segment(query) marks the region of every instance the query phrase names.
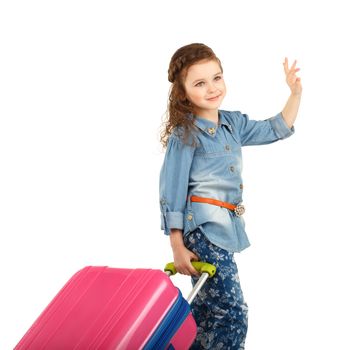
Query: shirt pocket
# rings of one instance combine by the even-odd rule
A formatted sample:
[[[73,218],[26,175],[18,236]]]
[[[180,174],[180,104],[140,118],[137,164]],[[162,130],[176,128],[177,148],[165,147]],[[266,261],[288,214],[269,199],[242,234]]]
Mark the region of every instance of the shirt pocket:
[[[197,148],[194,155],[195,157],[208,158],[212,158],[223,157],[232,155],[232,146],[228,144],[224,145],[216,143],[205,143],[203,144]]]

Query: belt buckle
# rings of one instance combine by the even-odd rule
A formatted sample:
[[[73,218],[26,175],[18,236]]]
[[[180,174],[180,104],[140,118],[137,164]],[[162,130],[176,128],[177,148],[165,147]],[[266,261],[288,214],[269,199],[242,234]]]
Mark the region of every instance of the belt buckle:
[[[234,210],[234,212],[236,215],[236,216],[240,217],[245,213],[245,209],[244,205],[240,204],[238,204]]]

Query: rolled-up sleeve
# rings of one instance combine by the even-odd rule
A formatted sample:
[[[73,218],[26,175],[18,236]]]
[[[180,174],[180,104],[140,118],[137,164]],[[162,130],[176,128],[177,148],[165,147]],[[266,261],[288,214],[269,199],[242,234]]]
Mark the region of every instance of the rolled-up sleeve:
[[[279,139],[284,139],[290,136],[295,132],[294,127],[293,125],[292,128],[289,128],[284,119],[281,112],[274,117],[268,119],[271,124],[272,127],[278,138]]]
[[[170,229],[174,228],[183,230],[184,224],[184,213],[186,205],[188,188],[189,176],[195,148],[182,142],[179,137],[172,134],[169,139],[162,167],[160,173],[159,189],[161,217],[161,228],[167,236],[170,234]]]
[[[282,113],[278,113],[276,116],[263,120],[258,121],[249,119],[248,115],[244,114],[240,112],[232,112],[232,120],[234,128],[239,134],[242,146],[253,145],[260,145],[272,143],[276,141],[284,139],[290,136],[294,133],[294,127],[289,128],[283,118]]]

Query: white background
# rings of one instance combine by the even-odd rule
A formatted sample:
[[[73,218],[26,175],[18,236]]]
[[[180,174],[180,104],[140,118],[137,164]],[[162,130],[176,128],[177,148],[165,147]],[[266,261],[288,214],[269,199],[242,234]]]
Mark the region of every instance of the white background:
[[[171,1],[2,1],[0,7],[0,264],[1,271],[0,308],[0,349],[12,349],[42,310],[73,273],[87,265],[162,268],[172,257],[169,241],[161,232],[158,198],[158,177],[164,154],[159,143],[159,128],[166,108],[168,91],[167,70],[171,56],[180,46],[194,42],[202,42],[212,47],[222,61],[228,92],[221,108],[242,111],[254,119],[264,119],[279,113],[289,96],[282,65],[285,56],[298,60],[304,91],[295,136],[272,145],[243,149],[247,232],[253,246],[236,256],[243,290],[249,306],[249,327],[246,350],[270,350],[349,349],[350,302],[348,237],[349,229],[348,107],[349,85],[348,16],[344,1]],[[190,286],[189,278],[178,276],[173,280],[186,294]]]

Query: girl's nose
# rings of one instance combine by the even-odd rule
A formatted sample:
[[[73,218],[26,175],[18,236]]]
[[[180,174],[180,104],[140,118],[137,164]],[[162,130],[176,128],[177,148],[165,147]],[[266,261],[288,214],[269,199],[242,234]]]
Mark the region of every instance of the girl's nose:
[[[217,87],[215,83],[209,83],[208,86],[208,92],[215,92],[217,89]]]

